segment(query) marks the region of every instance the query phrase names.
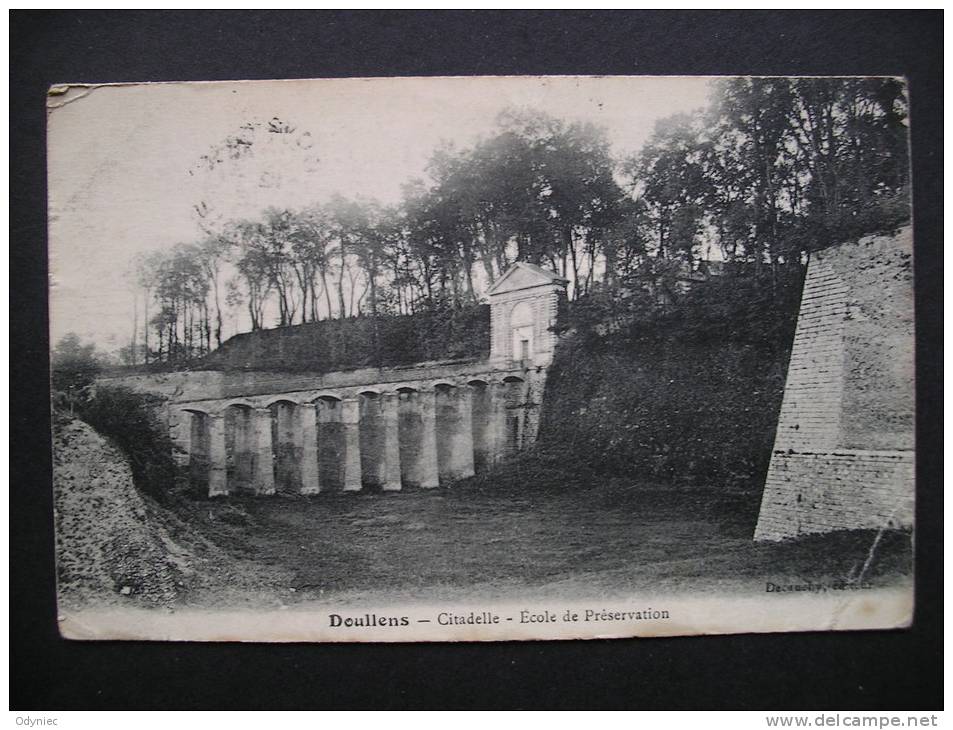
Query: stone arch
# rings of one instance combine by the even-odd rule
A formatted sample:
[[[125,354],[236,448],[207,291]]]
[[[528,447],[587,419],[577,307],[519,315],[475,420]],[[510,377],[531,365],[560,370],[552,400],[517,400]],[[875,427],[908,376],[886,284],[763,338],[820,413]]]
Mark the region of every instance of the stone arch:
[[[503,380],[502,394],[505,411],[505,417],[504,436],[502,440],[503,454],[510,454],[521,449],[525,427],[525,421],[526,381],[516,376],[505,376]]]
[[[533,305],[529,300],[524,299],[515,302],[512,307],[510,313],[510,326],[513,327],[529,324],[533,324],[535,320],[535,313]]]
[[[471,424],[473,448],[474,469],[476,473],[482,473],[489,469],[492,464],[495,447],[493,440],[492,423],[492,390],[490,385],[486,380],[478,379],[471,379],[468,383],[471,390]]]
[[[384,451],[385,443],[384,397],[381,392],[375,389],[364,388],[358,394],[359,422],[358,420],[362,486],[377,488],[383,487],[386,477],[386,467]]]
[[[257,465],[257,451],[255,447],[255,427],[253,407],[242,401],[233,401],[223,406],[222,413],[224,419],[226,466],[226,480],[228,491],[232,493],[255,493],[255,477]]]
[[[273,457],[274,482],[276,491],[283,492],[298,493],[302,491],[301,459],[303,450],[301,422],[301,411],[297,402],[285,396],[270,399],[267,406],[271,414],[271,441]]]
[[[344,395],[335,391],[318,391],[308,397],[308,402],[318,405],[321,400],[329,401],[344,401]]]
[[[246,408],[250,409],[254,409],[256,406],[245,398],[237,398],[236,399],[232,399],[220,404],[217,410],[219,415],[225,415],[226,411],[233,406]]]
[[[189,480],[190,486],[204,493],[208,491],[211,462],[211,440],[210,415],[207,411],[197,408],[185,408],[181,411],[187,415],[188,421],[188,458]]]
[[[316,405],[316,423],[319,480],[324,491],[341,491],[344,485],[346,445],[343,417],[343,398],[335,393],[319,393],[312,402]]]
[[[434,386],[435,414],[438,478],[442,484],[453,480],[452,470],[453,452],[455,445],[455,435],[459,428],[456,401],[457,389],[455,385],[446,381],[438,381]]]
[[[441,483],[447,483],[473,474],[473,454],[471,397],[470,386],[441,382],[435,389],[435,423],[438,475]]]
[[[213,415],[210,409],[205,408],[197,406],[188,406],[181,409],[184,413],[204,415],[206,416]]]
[[[295,406],[300,404],[300,400],[286,394],[283,394],[270,397],[263,402],[263,407],[269,408],[278,403],[287,403]]]
[[[516,301],[510,312],[509,325],[509,347],[512,360],[521,361],[532,361],[536,336],[536,313],[533,303],[527,300]]]
[[[397,387],[398,400],[397,404],[398,414],[398,446],[401,480],[403,485],[420,486],[424,483],[426,468],[425,460],[426,456],[423,446],[424,436],[424,426],[422,398],[430,395],[410,386]]]

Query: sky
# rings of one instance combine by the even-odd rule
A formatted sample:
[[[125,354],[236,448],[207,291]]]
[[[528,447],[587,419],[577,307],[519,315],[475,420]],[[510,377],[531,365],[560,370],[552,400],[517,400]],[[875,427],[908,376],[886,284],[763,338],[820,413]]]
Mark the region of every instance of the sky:
[[[639,151],[659,118],[705,106],[710,80],[700,77],[459,77],[172,83],[74,87],[48,98],[48,154],[50,242],[51,342],[71,331],[111,352],[130,342],[135,294],[129,274],[136,255],[201,238],[194,206],[204,202],[217,219],[257,217],[266,206],[299,207],[328,199],[332,194],[372,197],[386,203],[398,203],[403,182],[424,175],[427,158],[442,141],[465,147],[492,132],[498,113],[509,107],[537,109],[567,120],[592,122],[604,128],[616,156]],[[276,117],[295,128],[287,135],[257,134],[253,157],[225,160],[211,169],[201,160],[249,122],[266,122]]]

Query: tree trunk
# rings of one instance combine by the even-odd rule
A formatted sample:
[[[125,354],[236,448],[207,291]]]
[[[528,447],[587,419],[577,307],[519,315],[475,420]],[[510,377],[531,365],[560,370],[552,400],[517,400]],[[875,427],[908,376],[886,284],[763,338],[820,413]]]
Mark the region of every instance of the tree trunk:
[[[579,272],[576,248],[571,229],[567,229],[564,233],[571,259],[573,274],[573,300],[578,299],[579,295]]]
[[[308,311],[309,294],[308,281],[308,274],[306,269],[299,270],[295,266],[295,273],[298,280],[298,285],[302,296],[301,303],[301,324],[307,323]]]
[[[252,331],[257,331],[260,327],[256,316],[255,295],[253,288],[249,285],[249,294],[247,304],[249,314],[251,321]]]
[[[333,318],[333,309],[330,291],[327,280],[325,268],[321,267],[320,273],[328,310],[327,315],[328,320]]]
[[[144,295],[144,346],[145,352],[144,354],[145,364],[148,365],[150,361],[149,336],[150,325],[149,318],[149,306],[150,291],[146,288]]]
[[[605,271],[604,280],[608,288],[614,289],[617,281],[617,272],[616,270],[617,264],[615,245],[611,234],[603,239],[603,255],[605,262]]]
[[[344,319],[346,316],[346,306],[343,288],[343,284],[345,273],[345,260],[342,254],[341,261],[341,265],[338,280],[339,319]]]
[[[134,294],[133,301],[134,299],[133,325],[131,343],[130,363],[134,366],[137,364],[137,351],[138,323],[138,297]]]
[[[206,338],[205,345],[205,351],[206,353],[210,352],[212,348],[211,344],[212,340],[211,322],[207,302],[203,302],[203,313],[205,324],[205,334]]]
[[[494,271],[493,262],[492,250],[495,246],[489,239],[490,235],[486,226],[481,226],[483,230],[483,236],[485,243],[480,253],[480,260],[487,278],[487,285],[491,287],[495,280],[496,276]]]
[[[466,289],[469,300],[472,302],[476,300],[472,274],[472,261],[467,260],[465,267],[465,277]]]
[[[222,343],[222,332],[223,324],[219,289],[218,272],[209,267],[209,272],[213,290],[213,297],[215,308],[216,317],[215,332],[216,347],[220,347]]]
[[[314,322],[318,321],[318,315],[317,292],[315,286],[314,274],[312,273],[309,282],[309,286],[311,293],[310,302],[311,300],[311,321]]]

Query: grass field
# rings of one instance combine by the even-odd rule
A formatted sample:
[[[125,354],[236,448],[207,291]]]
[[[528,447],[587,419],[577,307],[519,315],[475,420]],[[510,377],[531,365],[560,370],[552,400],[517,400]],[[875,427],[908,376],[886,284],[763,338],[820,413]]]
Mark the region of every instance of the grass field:
[[[506,598],[611,597],[649,590],[656,593],[729,591],[763,593],[766,581],[789,583],[854,579],[877,587],[912,579],[912,543],[908,533],[847,532],[776,544],[756,544],[751,541],[758,510],[758,496],[720,494],[716,490],[659,488],[607,485],[578,490],[464,489],[249,498],[199,502],[174,537],[187,540],[192,529],[221,548],[180,592],[179,605],[206,606],[233,604],[276,606],[308,602],[363,603],[376,600],[435,601]]]

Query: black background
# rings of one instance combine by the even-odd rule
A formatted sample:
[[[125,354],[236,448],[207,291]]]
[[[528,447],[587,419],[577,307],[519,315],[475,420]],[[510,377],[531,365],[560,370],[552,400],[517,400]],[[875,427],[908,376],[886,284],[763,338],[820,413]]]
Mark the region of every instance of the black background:
[[[937,11],[845,12],[626,12],[482,11],[424,12],[335,11],[331,12],[19,12],[11,12],[11,705],[12,709],[467,708],[796,709],[935,709],[942,706],[941,391],[941,63],[942,13]],[[915,626],[909,631],[791,634],[603,641],[393,645],[293,645],[66,642],[56,636],[55,619],[49,448],[46,279],[45,90],[51,83],[408,75],[472,75],[476,74],[756,74],[907,75],[910,86],[915,198],[918,410],[917,599]]]

